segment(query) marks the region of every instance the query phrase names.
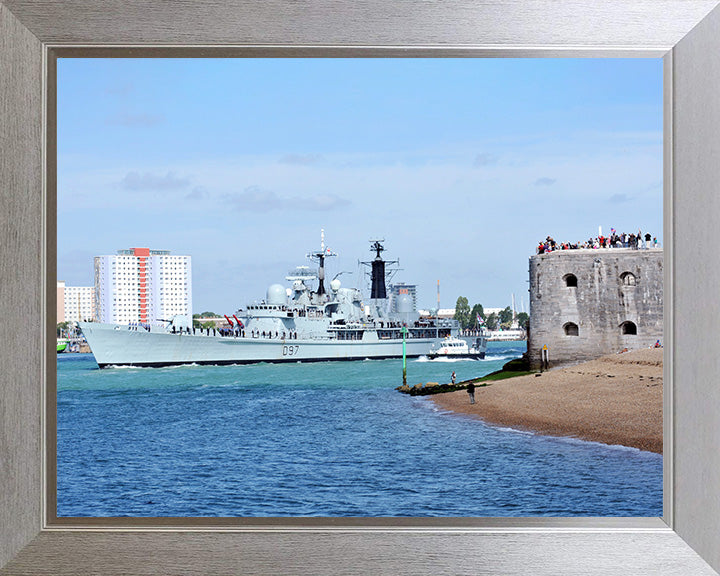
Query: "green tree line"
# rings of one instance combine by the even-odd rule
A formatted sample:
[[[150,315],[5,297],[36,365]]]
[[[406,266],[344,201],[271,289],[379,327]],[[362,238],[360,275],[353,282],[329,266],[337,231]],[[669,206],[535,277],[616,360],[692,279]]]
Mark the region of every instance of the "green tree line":
[[[478,322],[478,316],[484,321],[484,325],[490,330],[503,329],[509,329],[513,323],[513,314],[512,310],[509,306],[497,314],[494,312],[486,316],[482,304],[475,304],[471,309],[468,299],[463,296],[459,296],[456,302],[454,318],[459,322],[462,329],[478,329],[483,325]],[[530,316],[524,312],[516,314],[517,323],[521,327],[525,329]]]
[[[209,321],[202,323],[199,320],[199,318],[220,318],[221,316],[213,312],[208,311],[197,314],[193,314],[193,327],[200,329],[212,329],[215,325],[213,321]]]

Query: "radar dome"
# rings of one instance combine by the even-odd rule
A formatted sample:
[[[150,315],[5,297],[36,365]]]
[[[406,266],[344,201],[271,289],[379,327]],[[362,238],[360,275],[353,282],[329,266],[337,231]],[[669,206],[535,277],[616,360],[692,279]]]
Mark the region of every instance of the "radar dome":
[[[284,305],[286,302],[286,291],[284,287],[280,284],[273,284],[268,288],[267,293],[267,300],[268,305]]]
[[[411,297],[407,294],[400,294],[397,298],[396,307],[397,313],[407,313],[412,312],[413,306]]]
[[[331,289],[333,292],[337,292],[341,285],[341,281],[336,278],[331,281],[330,285]]]

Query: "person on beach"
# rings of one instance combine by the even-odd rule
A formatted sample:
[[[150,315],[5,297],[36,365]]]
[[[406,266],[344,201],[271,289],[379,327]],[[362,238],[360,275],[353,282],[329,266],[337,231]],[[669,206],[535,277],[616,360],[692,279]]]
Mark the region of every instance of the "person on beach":
[[[453,371],[451,375],[451,383],[454,385],[456,382],[456,375],[454,371]]]
[[[471,382],[468,386],[467,388],[467,392],[469,396],[470,401],[470,405],[475,403],[474,391],[475,393],[475,387],[474,383]]]

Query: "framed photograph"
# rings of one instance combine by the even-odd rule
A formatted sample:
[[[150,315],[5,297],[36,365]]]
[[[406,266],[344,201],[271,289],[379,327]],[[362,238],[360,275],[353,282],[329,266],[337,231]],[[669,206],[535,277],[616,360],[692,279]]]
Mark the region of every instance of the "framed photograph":
[[[190,59],[64,58],[58,50],[57,231],[59,341],[57,395],[57,471],[57,523],[84,522],[86,517],[519,517],[660,517],[662,510],[663,62],[656,58],[383,58],[212,58]],[[553,367],[566,367],[544,378],[522,356],[543,346],[551,348]],[[601,356],[605,373],[589,382],[570,365]],[[550,284],[556,265],[575,271],[573,286]],[[592,319],[617,315],[635,329],[602,328]],[[572,319],[582,326],[571,338],[558,328]],[[567,318],[547,312],[569,297]],[[591,280],[599,261],[605,262],[601,282]],[[578,302],[588,302],[587,316],[577,317]],[[528,256],[533,274],[528,292]]]
[[[402,4],[397,14],[380,7],[335,6],[335,12],[296,13],[289,7],[237,3],[230,18],[229,7],[193,6],[171,13],[166,5],[150,4],[150,12],[130,5],[125,12],[92,12],[82,6],[49,7],[41,14],[31,2],[7,1],[0,4],[0,31],[4,53],[0,73],[15,80],[0,87],[3,142],[9,142],[2,166],[4,240],[2,265],[7,295],[0,304],[7,322],[4,341],[3,418],[7,432],[0,445],[4,464],[0,478],[10,489],[1,494],[0,562],[5,573],[24,571],[59,573],[174,571],[296,573],[379,572],[392,573],[449,572],[521,573],[528,562],[544,561],[539,573],[579,572],[671,574],[680,561],[688,573],[711,574],[720,566],[717,543],[720,504],[703,496],[718,490],[720,463],[716,448],[717,415],[706,408],[720,398],[712,383],[713,331],[718,308],[711,297],[716,273],[708,233],[717,226],[718,203],[713,194],[718,169],[712,161],[720,112],[713,95],[720,79],[715,59],[720,16],[713,2],[669,3],[661,8],[643,3],[614,4],[601,10],[590,6],[469,5],[448,9],[433,5]],[[54,515],[57,503],[47,484],[58,463],[46,431],[57,426],[45,383],[54,370],[55,286],[55,190],[56,68],[58,55],[94,56],[127,55],[182,57],[232,56],[395,57],[408,55],[427,57],[522,56],[648,56],[664,59],[665,217],[665,482],[663,518],[636,519],[362,519],[233,523],[219,519],[187,524],[178,519],[88,520],[63,526]],[[398,26],[399,16],[412,14],[414,26]],[[153,23],[170,18],[178,28],[153,27]],[[570,25],[560,25],[583,7],[586,11]],[[345,26],[359,17],[367,26]],[[511,24],[501,15],[512,12]]]

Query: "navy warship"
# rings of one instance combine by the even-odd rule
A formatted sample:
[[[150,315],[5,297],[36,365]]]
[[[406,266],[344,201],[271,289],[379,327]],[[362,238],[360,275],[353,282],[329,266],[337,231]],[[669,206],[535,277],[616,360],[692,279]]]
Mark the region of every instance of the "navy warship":
[[[322,231],[320,249],[307,255],[317,268],[300,266],[286,276],[289,288],[277,283],[268,287],[265,300],[227,318],[229,328],[221,330],[193,330],[191,318],[183,316],[146,326],[85,322],[79,324],[99,367],[120,366],[138,366],[157,367],[188,364],[209,365],[378,359],[402,357],[404,340],[407,358],[427,355],[436,344],[459,333],[457,320],[420,316],[409,294],[398,294],[391,311],[386,286],[386,261],[382,258],[383,240],[372,241],[373,260],[365,263],[370,269],[370,300],[365,302],[360,289],[343,287],[337,276],[325,287],[325,261],[336,254],[326,247]]]

